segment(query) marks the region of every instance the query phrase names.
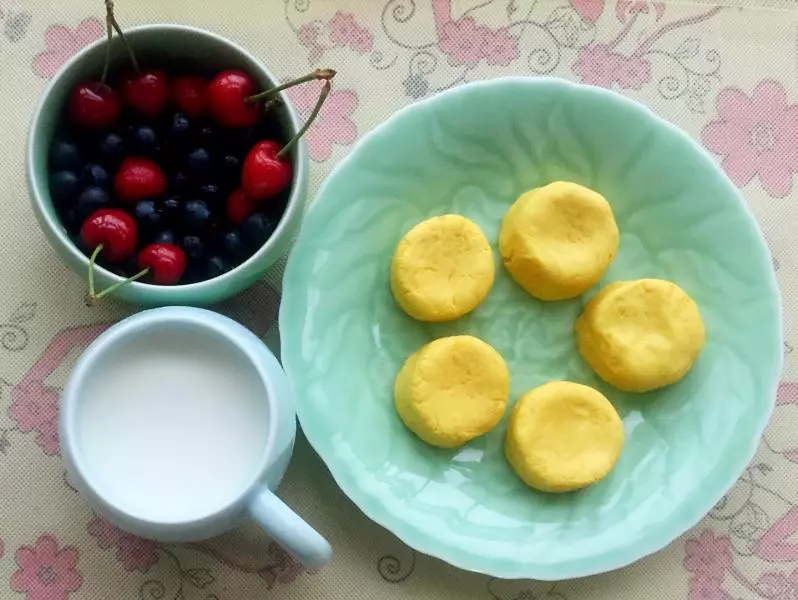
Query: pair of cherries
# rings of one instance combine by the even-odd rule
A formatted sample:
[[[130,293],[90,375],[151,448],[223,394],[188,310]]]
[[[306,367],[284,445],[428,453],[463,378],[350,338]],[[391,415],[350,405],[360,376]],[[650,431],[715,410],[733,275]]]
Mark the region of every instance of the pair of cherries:
[[[135,252],[138,244],[138,232],[136,222],[130,214],[121,209],[99,209],[83,222],[80,232],[81,240],[86,247],[94,248],[90,261],[89,280],[89,288],[86,298],[86,304],[92,305],[122,286],[149,274],[153,283],[163,285],[173,285],[179,281],[186,269],[186,257],[184,252],[178,245],[165,243],[155,243],[144,246],[138,253],[136,260],[139,272],[127,279],[97,293],[94,286],[93,265],[100,252],[110,262],[125,260]]]

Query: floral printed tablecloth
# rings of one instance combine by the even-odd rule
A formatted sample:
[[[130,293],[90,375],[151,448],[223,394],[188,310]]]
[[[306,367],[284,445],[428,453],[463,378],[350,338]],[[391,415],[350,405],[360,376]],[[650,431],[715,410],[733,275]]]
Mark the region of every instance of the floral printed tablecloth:
[[[61,466],[56,426],[59,392],[77,355],[94,337],[133,308],[108,302],[89,310],[82,305],[83,285],[60,263],[35,225],[25,185],[23,152],[30,113],[43,86],[71,54],[104,33],[101,0],[0,0],[0,451],[0,598],[31,600],[130,599],[240,600],[269,597],[291,599],[463,598],[479,600],[676,599],[703,600],[798,600],[798,367],[796,307],[798,300],[798,251],[793,224],[798,223],[798,5],[792,0],[665,1],[627,0],[116,0],[118,16],[126,26],[149,22],[182,22],[214,30],[241,43],[282,76],[301,74],[314,65],[339,69],[332,95],[308,135],[313,190],[360,136],[402,106],[463,82],[512,74],[552,75],[615,89],[640,101],[689,132],[713,154],[749,201],[771,246],[785,302],[786,365],[773,419],[757,455],[736,486],[695,529],[657,554],[618,572],[554,585],[528,581],[503,581],[460,571],[411,550],[360,514],[336,487],[320,461],[302,438],[280,493],[331,540],[336,551],[332,565],[318,572],[306,572],[252,526],[198,545],[165,546],[125,534],[91,512],[72,488]],[[282,271],[279,264],[260,285],[218,308],[249,326],[277,350],[276,320]],[[292,90],[293,101],[306,114],[317,94],[311,86]]]

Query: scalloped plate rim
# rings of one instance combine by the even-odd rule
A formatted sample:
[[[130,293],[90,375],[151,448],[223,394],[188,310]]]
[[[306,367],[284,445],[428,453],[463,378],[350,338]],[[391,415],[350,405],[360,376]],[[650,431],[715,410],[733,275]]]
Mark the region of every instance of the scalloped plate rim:
[[[338,461],[325,455],[322,446],[323,435],[316,431],[305,416],[305,404],[297,400],[297,415],[305,437],[324,463],[339,488],[368,518],[392,533],[411,548],[461,569],[505,579],[529,578],[544,581],[556,581],[597,575],[625,567],[661,550],[699,523],[735,484],[753,458],[776,405],[776,397],[783,367],[783,309],[781,296],[774,270],[768,269],[768,290],[775,305],[777,348],[770,396],[772,400],[767,410],[762,412],[743,462],[734,471],[739,473],[730,481],[724,483],[709,505],[689,512],[688,516],[681,518],[668,534],[640,549],[641,542],[629,544],[624,550],[595,560],[594,567],[562,569],[555,567],[540,568],[536,563],[520,563],[479,565],[481,557],[471,552],[467,561],[447,556],[448,547],[437,543],[433,537],[414,527],[381,504],[380,499],[364,490],[359,480],[347,469],[337,469]],[[306,219],[323,199],[330,181],[343,170],[363,146],[386,131],[407,114],[423,109],[445,97],[469,93],[470,89],[517,84],[533,87],[540,85],[554,85],[604,96],[639,111],[658,126],[666,128],[688,143],[694,151],[704,156],[717,177],[723,181],[731,198],[738,203],[757,235],[761,249],[767,257],[772,255],[751,209],[740,192],[713,158],[686,132],[656,114],[643,104],[609,90],[548,76],[534,77],[513,76],[472,82],[440,92],[430,97],[401,108],[358,140],[356,146],[335,166],[322,183],[306,213]],[[287,348],[293,343],[282,335],[287,322],[291,303],[285,302],[286,290],[285,284],[277,322],[281,336],[281,361],[290,381],[295,379],[286,360]],[[303,237],[303,226],[289,255],[282,283],[289,281],[295,262],[292,258]]]

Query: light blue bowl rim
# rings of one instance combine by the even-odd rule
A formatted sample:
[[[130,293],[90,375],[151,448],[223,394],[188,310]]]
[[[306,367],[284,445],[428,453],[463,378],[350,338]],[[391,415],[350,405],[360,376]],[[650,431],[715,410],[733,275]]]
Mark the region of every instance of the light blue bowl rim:
[[[333,453],[325,455],[329,435],[315,426],[318,421],[311,418],[308,405],[297,396],[297,414],[308,441],[324,462],[340,489],[372,520],[390,531],[410,547],[462,569],[508,579],[528,578],[547,581],[564,580],[600,574],[624,567],[660,550],[697,524],[733,486],[753,457],[773,411],[783,363],[782,304],[774,270],[768,269],[768,292],[774,304],[773,308],[777,318],[776,328],[778,345],[774,350],[773,370],[767,378],[772,381],[770,395],[773,400],[768,409],[759,415],[750,444],[733,457],[738,475],[724,482],[713,495],[708,495],[709,501],[690,504],[675,518],[671,530],[660,528],[657,535],[641,536],[639,540],[610,555],[603,555],[587,565],[579,563],[582,567],[549,567],[544,571],[531,564],[493,562],[488,568],[481,564],[479,556],[440,545],[433,536],[409,523],[401,521],[381,503],[380,499],[368,493],[350,471],[339,467]],[[309,218],[324,196],[330,180],[348,165],[360,148],[381,135],[405,115],[422,110],[443,99],[465,95],[476,89],[499,88],[506,86],[527,86],[532,93],[541,86],[558,86],[565,92],[576,90],[592,93],[636,111],[644,118],[680,137],[692,150],[705,158],[706,167],[724,182],[730,200],[744,211],[758,235],[761,252],[770,257],[770,252],[753,213],[741,194],[718,165],[693,138],[640,103],[609,90],[551,77],[505,77],[464,84],[402,108],[361,138],[357,145],[332,171],[320,188],[308,211]],[[291,311],[297,310],[287,298],[294,270],[298,268],[292,251],[285,270],[283,296],[279,313],[279,326],[282,342],[281,354],[283,367],[291,381],[302,375],[293,372],[289,356],[297,351],[294,345],[299,343],[287,335]],[[303,226],[294,248],[302,244]]]

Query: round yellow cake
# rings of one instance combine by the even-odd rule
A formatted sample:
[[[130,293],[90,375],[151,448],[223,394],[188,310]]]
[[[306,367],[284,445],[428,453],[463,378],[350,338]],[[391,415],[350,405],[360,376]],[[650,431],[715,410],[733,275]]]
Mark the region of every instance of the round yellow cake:
[[[573,298],[582,294],[598,282],[617,253],[619,242],[619,233],[609,204],[603,196],[578,184],[566,182],[555,182],[520,195],[504,217],[499,238],[499,248],[504,264],[515,281],[531,295],[541,300],[552,301]]]
[[[509,393],[509,373],[506,363],[497,351],[479,338],[463,335],[442,338],[427,344],[410,356],[397,375],[394,387],[395,406],[399,416],[406,426],[420,438],[431,445],[443,448],[457,447],[487,432],[499,422],[504,413]]]
[[[583,488],[604,478],[615,465],[624,445],[623,425],[617,412],[605,396],[591,387],[566,381],[554,381],[531,390],[516,403],[510,417],[505,445],[505,454],[513,470],[530,487],[546,492],[566,492]]]
[[[495,273],[494,259],[487,239],[477,224],[460,215],[444,215],[426,220],[413,227],[400,241],[395,251],[391,266],[391,289],[398,304],[406,313],[417,320],[433,322],[454,320],[474,310],[488,294],[493,284]]]
[[[656,279],[642,279],[610,284],[601,290],[586,306],[575,327],[579,352],[596,373],[608,383],[624,391],[645,392],[672,384],[683,378],[694,364],[705,342],[705,328],[696,303],[680,288],[672,282]]]

